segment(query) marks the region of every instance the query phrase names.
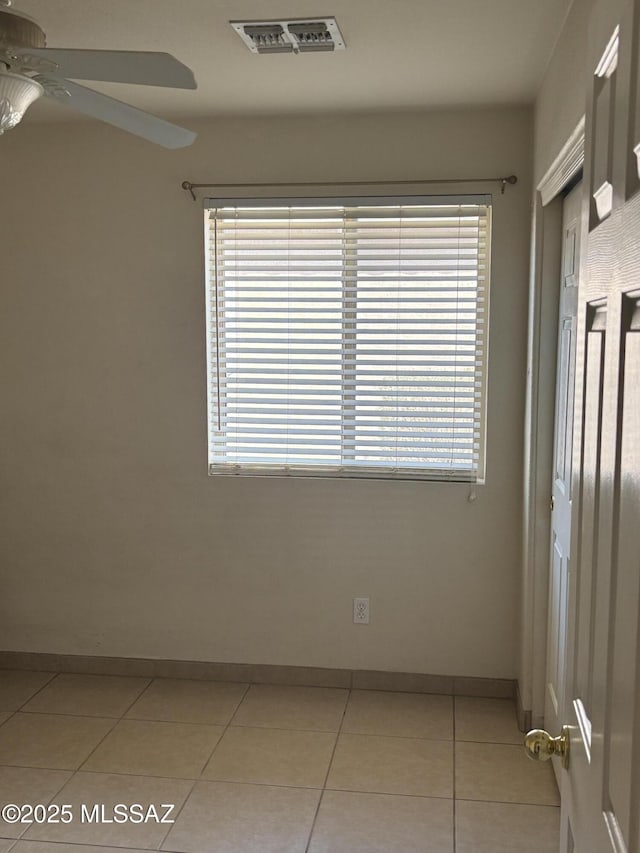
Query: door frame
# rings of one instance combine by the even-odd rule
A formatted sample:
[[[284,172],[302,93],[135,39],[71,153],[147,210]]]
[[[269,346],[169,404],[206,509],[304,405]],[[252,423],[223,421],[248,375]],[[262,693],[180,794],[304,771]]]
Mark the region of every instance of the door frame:
[[[562,246],[562,192],[580,172],[584,163],[585,121],[583,117],[537,186],[534,194],[532,232],[532,245],[529,299],[524,454],[523,529],[521,592],[521,639],[517,694],[518,722],[523,731],[543,724],[545,695],[549,575],[549,548],[551,529],[550,497],[552,480],[558,320]]]

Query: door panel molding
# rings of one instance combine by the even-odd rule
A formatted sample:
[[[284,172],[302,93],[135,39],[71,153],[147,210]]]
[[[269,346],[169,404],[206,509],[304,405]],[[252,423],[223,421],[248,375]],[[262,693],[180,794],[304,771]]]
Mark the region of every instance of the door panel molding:
[[[560,731],[565,707],[566,660],[568,600],[573,561],[571,551],[571,530],[574,398],[575,354],[579,274],[579,256],[583,186],[580,182],[564,197],[562,229],[563,251],[557,325],[558,345],[557,349],[553,460],[553,474],[551,484],[551,538],[547,640],[547,693],[545,705],[544,724],[546,729],[555,733]]]
[[[573,663],[573,689],[575,701],[579,701],[583,716],[588,722],[589,732],[592,727],[592,686],[594,651],[594,638],[593,629],[595,614],[591,605],[597,582],[597,562],[600,486],[601,446],[604,393],[604,368],[608,308],[606,300],[599,300],[586,305],[586,335],[584,345],[584,361],[581,416],[581,440],[579,476],[581,487],[581,497],[575,514],[578,531],[574,591],[576,603],[575,628],[576,639]],[[578,720],[581,730],[586,723]]]
[[[622,293],[620,344],[620,365],[619,430],[614,478],[612,562],[610,598],[612,607],[609,663],[607,717],[604,736],[605,802],[628,851],[632,849],[633,790],[637,790],[639,771],[633,760],[638,751],[638,685],[636,679],[629,677],[629,672],[638,673],[640,661],[639,642],[640,571],[631,571],[633,562],[640,563],[640,488],[631,473],[640,470],[640,301],[635,293]]]
[[[613,208],[613,139],[614,133],[617,71],[620,39],[619,26],[616,27],[594,72],[591,99],[592,127],[592,154],[590,192],[593,203],[591,209],[590,228],[594,227],[610,215]]]

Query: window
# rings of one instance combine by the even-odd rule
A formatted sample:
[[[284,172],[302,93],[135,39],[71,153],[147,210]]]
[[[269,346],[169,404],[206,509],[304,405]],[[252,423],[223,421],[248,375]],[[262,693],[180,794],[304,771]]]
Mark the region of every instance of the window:
[[[261,200],[208,200],[205,218],[207,239],[209,470],[212,474],[260,474],[480,481],[484,478],[484,439],[489,262],[490,196],[467,197]]]

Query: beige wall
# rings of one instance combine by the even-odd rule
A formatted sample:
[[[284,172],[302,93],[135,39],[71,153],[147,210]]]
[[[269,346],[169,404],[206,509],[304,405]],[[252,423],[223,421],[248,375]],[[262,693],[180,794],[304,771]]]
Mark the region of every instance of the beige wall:
[[[585,112],[586,100],[586,58],[589,10],[594,0],[574,0],[548,65],[535,103],[534,174],[537,184],[558,154]]]
[[[0,368],[2,385],[0,531],[1,564],[0,649],[385,669],[512,678],[517,660],[526,314],[532,128],[528,109],[493,111],[323,118],[222,120],[198,124],[199,138],[193,149],[169,153],[99,124],[22,126],[0,140],[2,307],[0,314]],[[183,179],[241,181],[372,179],[498,175],[512,172],[521,179],[502,196],[495,187],[487,481],[471,504],[466,486],[437,483],[207,478],[206,459],[202,211],[178,186]],[[351,624],[351,598],[370,595],[372,619],[368,628]]]

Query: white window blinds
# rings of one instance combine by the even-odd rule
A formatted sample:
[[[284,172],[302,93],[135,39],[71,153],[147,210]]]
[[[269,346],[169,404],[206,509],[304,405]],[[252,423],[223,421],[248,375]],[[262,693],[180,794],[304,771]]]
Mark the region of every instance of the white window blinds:
[[[489,268],[490,196],[464,198],[220,201],[208,200],[206,208],[209,414],[209,473],[384,477],[478,481],[484,478],[484,438]]]

